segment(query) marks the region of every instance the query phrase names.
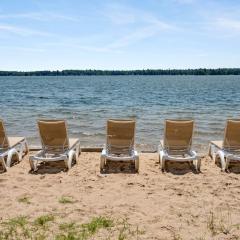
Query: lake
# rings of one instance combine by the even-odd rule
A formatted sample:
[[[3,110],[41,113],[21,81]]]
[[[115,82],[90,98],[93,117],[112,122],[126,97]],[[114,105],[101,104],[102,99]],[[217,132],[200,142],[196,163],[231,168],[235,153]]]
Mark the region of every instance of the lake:
[[[1,116],[5,123],[9,135],[25,135],[30,145],[39,145],[38,132],[36,122],[38,118],[55,118],[66,119],[68,123],[69,135],[75,137],[79,137],[82,146],[102,146],[105,140],[105,126],[107,118],[135,118],[137,122],[136,138],[137,148],[141,150],[156,150],[159,140],[163,137],[164,119],[187,118],[195,119],[194,147],[201,153],[207,150],[209,140],[222,139],[226,118],[240,118],[240,76],[68,76],[54,77],[0,77],[0,83],[2,91],[0,100]]]

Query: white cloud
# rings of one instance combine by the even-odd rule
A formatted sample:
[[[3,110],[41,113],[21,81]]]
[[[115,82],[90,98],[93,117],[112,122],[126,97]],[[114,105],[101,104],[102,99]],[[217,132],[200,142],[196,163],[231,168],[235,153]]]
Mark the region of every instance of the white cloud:
[[[45,49],[36,47],[37,48],[32,47],[28,47],[14,46],[0,46],[1,49],[5,49],[5,50],[7,49],[16,51],[25,52],[29,52],[38,53],[45,52]]]
[[[165,28],[169,28],[170,24],[165,22],[161,20],[150,12],[127,6],[119,4],[110,4],[105,7],[105,8],[102,13],[102,15],[108,19],[112,24],[125,25],[129,25],[133,24],[138,25],[143,25],[157,23],[160,27],[160,25]]]
[[[131,33],[126,35],[112,43],[108,45],[108,48],[113,49],[121,48],[135,43],[141,40],[145,39],[150,38],[156,35],[163,30],[171,28],[167,24],[159,22],[156,22],[156,23],[136,30]]]
[[[49,12],[27,12],[29,13],[25,13],[7,14],[0,14],[0,19],[28,19],[40,21],[49,21],[53,20],[74,21],[79,21],[79,18],[71,16],[65,15]]]
[[[102,15],[108,19],[111,23],[119,25],[130,24],[137,22],[138,18],[136,14],[137,13],[131,10],[133,9],[131,9],[119,4],[108,4],[104,10],[103,9]]]
[[[6,24],[0,24],[0,32],[7,32],[18,35],[25,36],[31,36],[35,35],[40,36],[52,36],[52,34],[50,33],[34,30],[35,29],[24,28],[17,26]]]
[[[106,10],[105,8],[103,14],[113,25],[123,25],[123,36],[118,38],[117,40],[107,45],[107,49],[116,49],[128,46],[144,39],[150,38],[162,32],[162,31],[171,30],[177,29],[176,26],[161,20],[157,17],[151,13],[147,11],[141,10],[123,5],[119,4],[111,4],[106,6]],[[121,26],[119,26],[119,34],[121,31]]]
[[[182,4],[192,4],[196,2],[198,0],[173,0],[176,2]]]
[[[216,18],[215,24],[217,27],[223,30],[226,30],[238,32],[240,33],[240,20],[236,20],[227,18],[218,18],[217,20]]]

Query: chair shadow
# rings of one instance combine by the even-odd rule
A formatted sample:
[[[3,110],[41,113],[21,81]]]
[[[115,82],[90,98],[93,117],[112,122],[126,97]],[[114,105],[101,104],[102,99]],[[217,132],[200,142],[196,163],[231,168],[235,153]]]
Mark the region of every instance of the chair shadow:
[[[28,154],[24,154],[22,159],[20,162],[16,156],[13,156],[11,163],[11,166],[9,167],[15,167],[13,166],[17,165],[22,161],[23,161]],[[7,172],[5,171],[4,170],[4,169],[1,163],[0,164],[0,174]],[[6,163],[6,158],[5,161]]]
[[[35,175],[52,174],[57,174],[61,172],[67,172],[68,170],[65,165],[64,161],[53,161],[51,162],[42,162],[38,164],[38,168],[37,171],[30,170],[29,173]],[[73,163],[72,168],[76,163],[76,161],[73,161]]]
[[[231,160],[228,168],[227,173],[231,173],[240,174],[240,163],[239,161],[235,161]],[[220,158],[217,158],[216,161],[217,168],[218,166],[221,170]]]
[[[4,169],[1,163],[0,164],[0,174],[2,174],[6,172],[5,170],[4,172]]]
[[[133,161],[115,161],[107,160],[105,167],[103,171],[102,170],[101,173],[108,174],[127,173],[128,174],[136,174],[135,166]]]
[[[171,173],[175,175],[184,175],[191,172],[195,174],[200,174],[201,172],[196,171],[193,164],[189,162],[186,161],[186,162],[167,161],[166,161],[165,164],[165,172],[167,173]]]

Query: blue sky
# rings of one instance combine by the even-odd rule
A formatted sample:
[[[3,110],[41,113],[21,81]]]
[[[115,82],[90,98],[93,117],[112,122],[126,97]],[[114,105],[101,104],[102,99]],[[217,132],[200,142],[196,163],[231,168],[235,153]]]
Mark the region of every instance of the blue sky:
[[[1,0],[0,5],[0,70],[40,70],[85,69],[132,69],[161,68],[192,68],[205,67],[209,68],[226,67],[240,67],[240,0],[226,0],[87,0]]]

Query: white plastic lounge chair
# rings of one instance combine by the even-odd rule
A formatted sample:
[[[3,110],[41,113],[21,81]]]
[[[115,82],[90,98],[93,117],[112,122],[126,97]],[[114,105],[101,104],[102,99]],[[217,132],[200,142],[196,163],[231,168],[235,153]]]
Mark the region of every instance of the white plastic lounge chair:
[[[0,120],[0,162],[2,165],[4,171],[6,171],[8,170],[6,169],[10,167],[14,156],[16,156],[17,161],[21,161],[25,152],[25,155],[28,151],[27,141],[26,141],[25,137],[8,137],[5,130],[4,124],[2,120]]]
[[[31,169],[37,171],[38,162],[62,161],[64,161],[67,169],[70,169],[72,166],[72,162],[74,158],[77,160],[81,152],[80,147],[80,143],[79,139],[75,138],[68,138],[66,122],[63,120],[38,120],[38,126],[42,145],[42,149],[33,156],[30,156],[29,160]]]
[[[162,171],[165,171],[165,160],[183,162],[187,161],[189,162],[193,162],[196,170],[200,172],[200,168],[201,162],[198,158],[196,152],[192,150],[192,140],[194,124],[194,120],[165,120],[164,140],[160,140],[159,150],[158,148],[159,156],[159,162],[161,163],[161,167]]]
[[[228,170],[228,167],[231,160],[240,161],[240,119],[229,119],[228,121],[227,119],[225,130],[224,137],[223,141],[211,141],[210,143],[209,154],[213,159],[215,163],[218,157],[220,158],[222,172]]]
[[[135,126],[136,124],[134,120],[119,120],[111,119],[107,121],[107,130],[106,145],[105,145],[101,155],[100,168],[101,172],[104,168],[107,160],[118,161],[134,161],[135,165],[135,169],[137,173],[139,170],[139,157],[137,152],[135,149],[134,140],[135,142]]]

